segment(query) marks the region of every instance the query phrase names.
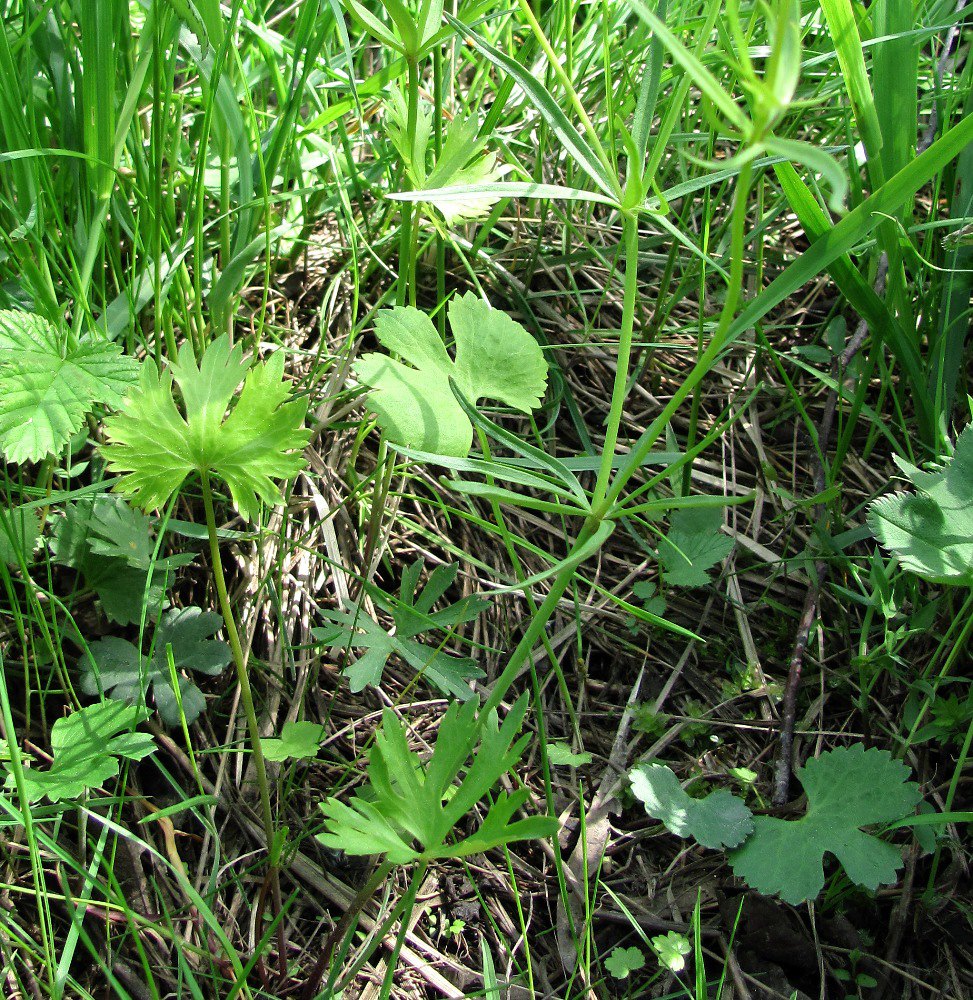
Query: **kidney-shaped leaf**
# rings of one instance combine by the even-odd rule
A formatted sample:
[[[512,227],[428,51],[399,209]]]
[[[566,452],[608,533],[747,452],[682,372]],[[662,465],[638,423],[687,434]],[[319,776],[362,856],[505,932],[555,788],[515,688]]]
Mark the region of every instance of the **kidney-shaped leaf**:
[[[386,434],[395,443],[426,452],[464,458],[472,443],[472,425],[450,389],[451,378],[464,397],[473,403],[483,398],[496,399],[526,414],[537,407],[546,388],[547,364],[540,347],[521,325],[470,293],[450,302],[448,316],[455,341],[455,360],[451,359],[429,316],[411,307],[397,307],[381,311],[376,321],[376,337],[393,354],[401,356],[402,362],[378,353],[365,354],[354,366],[359,379],[374,390],[367,401]]]
[[[836,856],[851,881],[872,890],[883,884],[894,882],[902,861],[898,849],[859,828],[865,826],[896,821],[911,813],[921,798],[916,783],[908,781],[910,770],[886,751],[855,744],[824,753],[797,771],[808,799],[808,812],[801,820],[789,821],[763,816],[755,818],[753,836],[729,858],[735,874],[763,894],[778,894],[782,900],[795,905],[817,896],[825,882],[823,863],[826,852]]]

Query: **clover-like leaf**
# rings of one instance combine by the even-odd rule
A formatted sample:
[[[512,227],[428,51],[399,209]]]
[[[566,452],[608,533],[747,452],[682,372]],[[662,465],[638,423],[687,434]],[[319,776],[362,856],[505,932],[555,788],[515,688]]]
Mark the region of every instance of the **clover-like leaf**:
[[[11,463],[36,462],[61,449],[81,427],[85,417],[97,403],[117,405],[137,377],[138,362],[122,354],[121,348],[111,342],[90,337],[75,345],[69,344],[57,328],[38,315],[12,310],[0,310],[0,449]]]
[[[87,707],[55,722],[51,731],[52,763],[49,769],[42,771],[32,768],[24,770],[24,780],[29,801],[36,801],[45,796],[52,802],[78,797],[87,789],[97,788],[119,772],[118,758],[139,761],[155,751],[151,735],[134,732],[135,727],[148,714],[142,709],[118,701],[108,700]],[[7,774],[6,788],[15,788],[14,774]]]
[[[824,855],[835,855],[851,881],[874,891],[879,885],[893,882],[903,862],[898,849],[866,832],[861,827],[894,822],[911,813],[921,798],[916,783],[909,781],[910,769],[885,751],[856,744],[823,753],[797,771],[808,799],[808,812],[801,820],[787,821],[771,817],[756,817],[753,836],[729,858],[735,874],[761,893],[779,895],[781,899],[794,905],[816,897],[824,886]]]
[[[273,505],[281,499],[274,481],[294,477],[305,465],[301,451],[311,435],[303,426],[308,400],[292,400],[283,375],[284,355],[278,351],[264,363],[247,364],[240,346],[231,347],[225,334],[209,345],[198,366],[188,343],[181,348],[177,360],[160,376],[151,363],[143,364],[139,385],[127,395],[120,412],[104,422],[108,443],[101,447],[111,471],[123,474],[114,486],[144,510],[163,506],[192,473],[219,477],[228,485],[235,506],[246,520],[256,520],[262,502]],[[178,408],[173,383],[179,387],[183,409]],[[230,403],[242,380],[243,388],[234,405]]]
[[[221,615],[194,607],[168,611],[162,618],[154,636],[152,657],[144,657],[133,643],[119,637],[105,637],[89,644],[89,656],[82,660],[82,691],[92,695],[108,691],[117,699],[130,703],[140,703],[144,694],[152,697],[163,723],[172,726],[181,724],[180,700],[187,723],[192,724],[206,708],[205,698],[196,684],[180,671],[190,671],[211,676],[219,675],[231,660],[231,652],[226,643],[212,638],[223,624]],[[178,700],[172,685],[167,648],[170,646],[180,688]]]
[[[385,854],[392,863],[403,864],[422,858],[428,860],[469,856],[515,841],[553,835],[558,825],[553,817],[536,816],[518,820],[512,819],[530,796],[524,787],[510,794],[498,792],[473,834],[456,834],[465,818],[496,783],[517,765],[529,740],[529,734],[516,739],[528,702],[523,695],[499,725],[496,711],[478,720],[476,702],[452,703],[441,721],[431,757],[424,763],[408,746],[405,726],[395,714],[386,709],[369,756],[367,791],[346,804],[333,797],[321,804],[326,832],[318,837],[322,844],[352,855]]]
[[[665,935],[654,936],[650,942],[652,948],[656,955],[660,965],[674,973],[682,972],[686,965],[686,957],[692,950],[691,944],[686,936],[675,931],[670,931]]]
[[[936,471],[924,472],[902,461],[897,462],[917,489],[916,493],[896,493],[879,499],[870,506],[868,524],[884,548],[896,555],[903,566],[930,582],[973,586],[973,426],[966,428],[958,437],[952,457]]]
[[[621,980],[626,979],[631,973],[642,969],[645,964],[645,958],[643,952],[638,947],[623,947],[619,946],[614,948],[609,956],[605,961],[605,968],[614,979]]]
[[[279,738],[262,738],[260,742],[264,756],[268,761],[280,762],[290,759],[306,760],[316,757],[319,747],[325,736],[325,727],[320,724],[307,721],[291,721],[285,723]]]
[[[360,381],[373,389],[367,403],[391,441],[417,450],[462,458],[471,450],[473,427],[450,388],[450,379],[472,405],[482,398],[496,399],[521,412],[529,413],[538,406],[546,387],[547,363],[539,346],[521,325],[470,293],[450,301],[448,317],[455,341],[455,360],[451,359],[429,316],[409,306],[382,310],[376,321],[376,337],[392,353],[401,356],[402,362],[378,353],[366,354],[353,366]]]
[[[663,578],[669,585],[692,588],[704,586],[710,582],[708,570],[727,557],[733,549],[733,540],[719,531],[723,516],[718,508],[683,508],[673,514],[667,535],[660,540],[658,552],[663,566]]]
[[[754,829],[752,813],[742,801],[724,788],[699,799],[692,798],[684,791],[673,771],[664,765],[647,763],[636,766],[629,774],[633,794],[643,803],[648,814],[662,822],[669,831],[683,838],[692,837],[702,846],[715,849],[738,846]]]

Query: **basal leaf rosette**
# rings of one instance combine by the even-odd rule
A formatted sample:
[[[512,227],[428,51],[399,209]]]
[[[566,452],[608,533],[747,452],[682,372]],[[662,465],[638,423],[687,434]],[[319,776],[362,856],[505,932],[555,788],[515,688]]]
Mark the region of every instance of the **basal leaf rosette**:
[[[521,325],[476,297],[472,292],[451,301],[447,314],[455,342],[455,359],[451,358],[431,319],[413,307],[396,307],[379,312],[374,333],[383,346],[403,361],[378,353],[365,354],[353,367],[359,380],[372,389],[367,404],[391,442],[421,451],[462,458],[471,450],[473,427],[450,388],[450,379],[471,404],[485,398],[498,400],[527,415],[539,406],[546,388],[547,364],[540,347]]]
[[[104,423],[108,443],[102,447],[110,471],[123,474],[114,487],[144,509],[162,508],[192,473],[223,479],[241,516],[251,521],[258,517],[261,501],[271,506],[281,500],[275,481],[293,478],[304,466],[302,451],[311,433],[303,427],[308,401],[291,399],[289,388],[283,377],[284,355],[278,351],[265,362],[249,365],[240,346],[231,347],[226,335],[210,344],[198,365],[189,344],[183,346],[176,361],[160,375],[151,363],[143,364],[138,386],[127,395],[119,412]],[[182,407],[178,406],[173,387],[178,386]]]

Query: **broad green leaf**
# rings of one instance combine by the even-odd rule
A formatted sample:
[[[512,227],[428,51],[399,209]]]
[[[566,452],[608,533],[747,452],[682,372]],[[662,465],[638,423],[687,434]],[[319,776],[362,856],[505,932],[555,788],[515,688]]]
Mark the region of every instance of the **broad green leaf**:
[[[494,310],[472,293],[451,300],[447,313],[455,341],[455,360],[451,359],[429,316],[410,306],[381,310],[376,321],[376,337],[392,353],[402,357],[402,362],[377,353],[366,354],[354,364],[358,378],[373,389],[367,401],[391,441],[409,448],[464,458],[472,445],[473,427],[450,388],[450,379],[472,404],[483,398],[497,399],[526,414],[537,407],[546,388],[547,364],[540,347],[524,328],[504,313]]]
[[[584,766],[591,763],[592,755],[588,752],[574,753],[568,744],[563,742],[547,744],[548,759],[552,765],[575,767]]]
[[[154,619],[167,605],[164,592],[175,582],[175,569],[194,560],[194,553],[183,553],[150,561],[156,545],[148,518],[131,508],[120,496],[96,495],[65,506],[62,517],[56,520],[53,534],[52,551],[57,562],[80,571],[86,585],[97,593],[105,613],[112,620],[123,625],[140,623],[144,603],[150,619]],[[146,580],[151,566],[151,581]]]
[[[280,502],[280,492],[274,481],[294,477],[305,465],[301,451],[311,434],[303,426],[308,400],[292,400],[283,375],[284,355],[280,352],[251,367],[243,359],[241,346],[231,347],[225,334],[209,345],[198,367],[189,344],[182,346],[177,360],[161,377],[150,362],[142,366],[140,383],[126,398],[120,412],[104,422],[108,443],[101,447],[111,471],[123,474],[114,487],[144,509],[162,507],[192,473],[220,477],[228,486],[234,503],[245,520],[257,520],[261,502],[272,505]],[[173,381],[180,390],[183,407],[181,412],[174,395]],[[234,405],[230,403],[242,379],[243,388]]]
[[[637,947],[619,947],[614,948],[605,962],[605,968],[615,980],[624,980],[633,972],[641,970],[645,964],[645,958],[643,952]]]
[[[629,773],[633,793],[644,805],[647,813],[664,824],[669,831],[683,838],[693,837],[701,846],[716,849],[738,846],[752,832],[754,825],[752,814],[743,802],[727,790],[720,789],[700,799],[691,798],[682,788],[674,772],[668,767],[658,764],[640,764]]]
[[[898,557],[902,565],[930,582],[973,586],[973,427],[967,427],[957,439],[953,456],[935,472],[923,472],[901,461],[899,465],[918,490],[913,494],[897,493],[881,498],[871,505],[868,516],[869,525],[882,545]]]
[[[479,122],[473,117],[458,113],[446,126],[442,149],[431,170],[426,170],[426,160],[432,133],[432,114],[424,104],[419,106],[414,134],[408,132],[408,108],[399,90],[392,90],[386,112],[386,128],[407,167],[412,190],[407,192],[409,201],[428,202],[441,213],[447,226],[483,216],[504,196],[489,187],[498,183],[510,167],[497,164],[496,154],[485,151],[488,139],[479,136]]]
[[[367,790],[346,805],[333,797],[321,804],[326,832],[317,838],[326,846],[354,855],[385,854],[392,863],[403,864],[422,858],[427,860],[468,856],[516,841],[553,835],[558,823],[551,817],[512,818],[530,797],[527,789],[497,794],[477,829],[469,836],[457,835],[469,813],[503,776],[510,773],[520,760],[530,737],[515,738],[526,710],[526,698],[522,696],[500,725],[495,711],[478,718],[476,702],[452,703],[441,721],[432,754],[425,763],[408,746],[405,724],[393,713],[386,709],[369,757]]]
[[[721,509],[713,507],[691,507],[675,511],[670,522],[670,528],[666,536],[660,540],[658,552],[663,566],[663,579],[672,586],[693,587],[706,586],[710,581],[709,570],[728,556],[733,548],[733,540],[718,530],[723,522]]]
[[[754,818],[754,835],[729,858],[735,874],[764,895],[776,894],[793,905],[815,898],[824,886],[824,856],[831,853],[839,860],[850,880],[871,890],[895,881],[896,873],[903,863],[898,849],[860,829],[866,826],[895,822],[913,811],[920,800],[918,785],[908,780],[911,771],[885,751],[856,744],[823,753],[797,771],[808,800],[808,812],[801,820],[789,821],[760,816]]]
[[[139,761],[155,751],[151,735],[134,732],[134,728],[147,714],[143,709],[109,700],[85,708],[55,722],[51,731],[52,765],[44,772],[31,767],[23,772],[29,802],[34,802],[46,796],[52,802],[78,797],[87,789],[97,788],[110,778],[118,774],[118,758]],[[15,788],[14,775],[7,774],[6,788]]]
[[[80,429],[86,415],[98,404],[118,405],[126,389],[136,380],[137,362],[123,355],[120,348],[113,343],[90,338],[73,347],[65,342],[56,327],[35,314],[0,309],[0,448],[10,463],[36,462],[63,448]]]
[[[29,563],[39,541],[39,523],[37,510],[23,506],[13,506],[0,511],[0,561],[10,567],[15,568],[19,566],[21,558]]]
[[[181,672],[188,671],[213,676],[220,675],[232,658],[227,643],[211,638],[224,624],[221,615],[194,607],[166,612],[154,635],[152,657],[143,657],[135,644],[118,637],[105,637],[89,644],[89,656],[82,660],[81,690],[90,695],[109,693],[120,701],[138,704],[150,694],[165,725],[173,726],[181,724],[180,703],[187,723],[192,724],[206,709],[205,697],[195,683]],[[172,686],[167,649],[170,645],[180,689],[178,701]]]
[[[266,760],[280,762],[290,759],[313,759],[317,754],[321,743],[325,737],[325,727],[320,724],[307,721],[291,721],[285,723],[279,738],[261,738],[261,747]]]

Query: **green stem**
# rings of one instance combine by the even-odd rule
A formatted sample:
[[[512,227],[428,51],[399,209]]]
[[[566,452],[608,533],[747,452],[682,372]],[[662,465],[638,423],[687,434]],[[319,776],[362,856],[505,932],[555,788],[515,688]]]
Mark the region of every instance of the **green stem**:
[[[241,701],[245,713],[259,792],[262,818],[267,842],[268,856],[272,853],[275,831],[265,760],[261,746],[259,725],[254,705],[245,656],[229,599],[221,561],[211,488],[208,475],[201,472],[202,495],[208,532],[213,576],[241,691]]]
[[[416,301],[415,278],[415,256],[413,236],[413,218],[414,208],[411,202],[403,202],[400,236],[399,267],[397,293],[397,301],[400,306],[409,303],[414,306]],[[407,101],[408,106],[407,133],[408,140],[412,144],[409,159],[403,172],[403,184],[406,189],[411,188],[410,172],[418,169],[415,159],[416,152],[415,141],[417,126],[419,99],[419,77],[418,60],[411,56],[407,58],[408,76],[408,86]]]
[[[600,508],[607,492],[626,396],[633,339],[635,310],[638,291],[638,220],[636,212],[624,215],[623,230],[623,249],[625,262],[623,307],[615,375],[601,461],[592,501],[593,508]]]

